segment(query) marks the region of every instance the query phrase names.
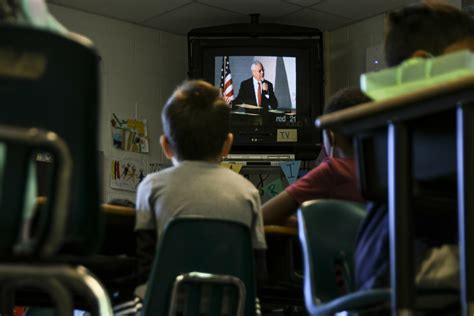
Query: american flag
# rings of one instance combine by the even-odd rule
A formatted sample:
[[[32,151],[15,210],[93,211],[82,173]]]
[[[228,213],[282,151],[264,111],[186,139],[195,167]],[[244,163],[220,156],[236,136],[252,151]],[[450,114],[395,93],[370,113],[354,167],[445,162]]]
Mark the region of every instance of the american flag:
[[[231,103],[234,99],[234,93],[233,89],[232,78],[230,69],[229,58],[228,56],[223,56],[222,62],[221,73],[220,87],[222,94],[223,97],[227,104],[231,104]]]

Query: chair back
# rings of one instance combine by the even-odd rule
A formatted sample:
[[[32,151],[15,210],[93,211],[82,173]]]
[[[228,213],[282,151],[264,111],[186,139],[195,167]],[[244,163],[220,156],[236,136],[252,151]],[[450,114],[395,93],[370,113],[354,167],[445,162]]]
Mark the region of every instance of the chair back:
[[[71,180],[71,194],[66,210],[68,219],[65,251],[80,254],[94,253],[100,245],[102,219],[99,204],[99,185],[97,160],[98,104],[98,57],[95,51],[63,36],[46,31],[19,26],[0,24],[0,99],[1,105],[0,124],[21,127],[37,127],[56,133],[67,143],[74,161]]]
[[[255,315],[255,290],[254,259],[249,228],[241,223],[219,219],[210,219],[194,216],[173,219],[166,227],[165,231],[159,243],[145,297],[144,315],[168,315],[172,289],[178,277],[195,272],[234,277],[242,281],[245,287],[245,300],[244,315],[249,316]],[[199,315],[199,309],[188,308],[189,304],[199,306],[192,301],[200,296],[199,291],[192,287],[187,300],[188,305],[185,309],[185,315]],[[209,315],[220,315],[220,302],[216,298],[223,294],[217,293],[209,298]]]
[[[355,248],[356,236],[360,225],[366,214],[366,210],[361,204],[344,201],[330,200],[316,200],[303,203],[298,212],[299,233],[304,259],[304,289],[306,306],[327,302],[346,294],[354,290],[353,273],[353,259]]]
[[[27,129],[4,126],[0,126],[0,255],[9,257],[13,255],[30,256],[47,256],[55,253],[60,247],[63,241],[66,218],[64,210],[68,199],[71,170],[71,158],[67,146],[56,134],[34,128]],[[50,153],[53,160],[54,175],[52,182],[54,193],[47,206],[35,215],[39,224],[33,232],[27,229],[37,207],[36,203],[37,199],[33,174],[32,160],[35,152],[40,150]]]

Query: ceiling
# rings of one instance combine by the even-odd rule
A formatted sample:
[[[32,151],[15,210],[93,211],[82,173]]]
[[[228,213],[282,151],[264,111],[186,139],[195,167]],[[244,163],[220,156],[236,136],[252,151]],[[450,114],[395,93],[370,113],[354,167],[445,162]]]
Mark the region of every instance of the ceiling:
[[[250,21],[249,14],[260,13],[260,22],[280,23],[319,28],[324,31],[329,31],[360,20],[397,8],[414,0],[49,0],[48,2],[96,14],[166,31],[183,35],[195,28],[235,23],[246,23]]]

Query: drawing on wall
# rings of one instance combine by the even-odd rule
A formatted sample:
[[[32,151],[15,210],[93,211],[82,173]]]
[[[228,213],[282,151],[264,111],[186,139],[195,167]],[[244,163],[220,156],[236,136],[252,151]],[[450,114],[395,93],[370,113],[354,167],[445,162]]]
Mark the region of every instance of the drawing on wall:
[[[119,119],[114,112],[111,119],[111,128],[112,132],[113,146],[118,149],[134,152],[141,153],[149,153],[149,141],[147,135],[148,135],[146,123],[146,120],[126,119]]]
[[[284,186],[282,180],[280,179],[276,179],[270,183],[262,187],[264,193],[271,197],[274,197],[280,193],[284,190]]]
[[[115,189],[125,190],[130,191],[136,192],[138,185],[144,178],[146,175],[147,162],[143,161],[131,159],[111,159],[111,187]]]
[[[289,161],[281,163],[280,166],[287,180],[290,185],[294,183],[298,177],[301,163],[301,161],[297,160],[295,161]]]
[[[222,161],[220,165],[225,168],[229,169],[237,173],[241,173],[240,172],[243,166],[243,164],[233,163],[223,162]]]

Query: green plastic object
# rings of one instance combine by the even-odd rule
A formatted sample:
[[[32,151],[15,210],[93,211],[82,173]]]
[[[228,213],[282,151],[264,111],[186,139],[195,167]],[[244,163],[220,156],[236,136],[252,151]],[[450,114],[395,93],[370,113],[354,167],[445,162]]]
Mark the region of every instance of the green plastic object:
[[[474,54],[467,50],[457,52],[453,53],[431,58],[413,58],[406,61],[398,66],[385,69],[380,71],[362,74],[360,78],[360,84],[361,90],[374,100],[378,101],[396,97],[417,91],[424,88],[440,83],[447,82],[465,77],[474,75]]]
[[[20,15],[19,20],[25,24],[33,27],[43,29],[64,35],[68,34],[68,30],[49,12],[46,2],[43,0],[22,0],[19,2],[22,15]]]
[[[172,289],[178,275],[195,272],[235,276],[245,284],[245,299],[244,316],[255,316],[255,307],[256,289],[253,251],[249,227],[241,223],[219,219],[210,219],[198,216],[187,216],[174,219],[167,225],[158,246],[148,283],[142,315],[168,316]],[[194,285],[189,291],[184,303],[184,316],[193,315],[199,315],[199,294],[202,290]],[[219,293],[216,288],[212,288],[213,293],[209,300],[209,315],[218,315],[223,302],[219,300]]]
[[[336,287],[335,269],[335,263],[339,260],[341,265],[344,269],[346,285],[350,291],[354,291],[353,276],[353,255],[355,248],[356,237],[360,224],[366,215],[366,211],[363,205],[344,201],[330,200],[319,200],[303,204],[300,210],[300,219],[299,217],[300,233],[306,233],[306,247],[310,247],[308,250],[314,258],[313,265],[313,278],[318,298],[322,301],[328,301],[341,295]]]

